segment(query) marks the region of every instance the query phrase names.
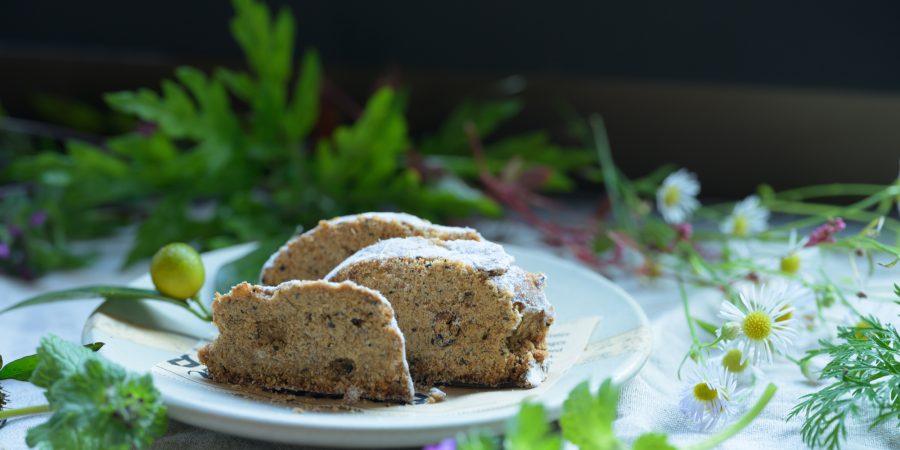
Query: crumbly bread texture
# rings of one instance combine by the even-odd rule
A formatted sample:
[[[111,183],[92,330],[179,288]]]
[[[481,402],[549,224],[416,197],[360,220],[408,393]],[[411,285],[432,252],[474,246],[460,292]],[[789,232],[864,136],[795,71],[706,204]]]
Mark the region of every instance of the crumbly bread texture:
[[[448,241],[412,237],[383,240],[359,251],[336,267],[326,278],[329,282],[350,280],[381,292],[393,306],[400,327],[406,339],[408,360],[413,378],[420,383],[470,384],[491,386],[512,385],[531,388],[539,385],[546,377],[549,360],[546,337],[555,315],[543,292],[545,278],[543,274],[528,273],[513,264],[514,260],[499,245],[485,241],[458,240]]]
[[[263,268],[260,277],[263,285],[276,285],[287,280],[312,280],[321,279],[342,261],[361,249],[383,239],[400,237],[419,236],[449,240],[463,239],[468,240],[482,240],[481,234],[471,228],[453,227],[436,225],[415,216],[403,213],[372,212],[319,221],[318,226],[290,240],[270,258]]]
[[[227,295],[217,295],[213,305],[213,321],[219,329],[219,335],[215,341],[200,349],[198,358],[207,366],[210,377],[217,382],[258,386],[270,389],[300,391],[341,396],[353,400],[360,398],[406,402],[413,401],[414,390],[405,355],[404,340],[390,305],[380,293],[352,282],[334,283],[322,281],[290,281],[274,287],[238,284]]]

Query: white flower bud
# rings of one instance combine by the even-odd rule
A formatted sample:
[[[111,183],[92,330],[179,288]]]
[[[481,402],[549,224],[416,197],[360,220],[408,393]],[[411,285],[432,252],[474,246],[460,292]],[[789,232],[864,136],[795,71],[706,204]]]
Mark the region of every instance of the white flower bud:
[[[724,324],[718,331],[718,335],[725,341],[732,340],[738,337],[741,331],[741,325],[737,322],[732,321]]]

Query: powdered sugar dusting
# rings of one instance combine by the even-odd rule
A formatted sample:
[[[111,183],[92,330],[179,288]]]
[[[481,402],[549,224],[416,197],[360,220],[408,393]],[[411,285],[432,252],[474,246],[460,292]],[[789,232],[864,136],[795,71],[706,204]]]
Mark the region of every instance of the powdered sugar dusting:
[[[505,252],[500,245],[485,241],[456,240],[450,241],[435,240],[417,237],[386,239],[364,248],[348,258],[331,271],[324,279],[330,279],[345,267],[361,261],[395,258],[424,258],[445,259],[463,262],[480,271],[493,272],[499,274],[507,271],[514,262],[514,258]]]
[[[525,271],[517,266],[511,266],[510,269],[501,275],[491,278],[490,281],[502,291],[509,292],[513,297],[515,302],[521,303],[526,311],[550,311],[551,307],[549,302],[546,298],[543,288],[545,277],[542,273],[534,274]]]
[[[546,362],[544,364],[540,364],[536,361],[532,361],[531,364],[524,377],[524,387],[531,388],[536,387],[542,383],[546,379],[549,366]]]
[[[408,224],[415,227],[421,227],[423,228],[433,226],[431,222],[410,214],[393,212],[368,212],[364,213],[336,217],[327,221],[333,224],[337,224],[355,221],[361,219],[382,219],[386,221],[396,221]]]
[[[461,235],[468,233],[474,233],[479,235],[474,229],[467,227],[461,227],[447,226],[434,224],[429,221],[407,213],[387,212],[367,212],[358,214],[342,216],[334,218],[328,221],[330,224],[334,225],[351,222],[358,220],[373,219],[379,219],[385,221],[395,221],[403,223],[415,228],[424,229],[430,229],[434,231],[450,235],[456,234]]]

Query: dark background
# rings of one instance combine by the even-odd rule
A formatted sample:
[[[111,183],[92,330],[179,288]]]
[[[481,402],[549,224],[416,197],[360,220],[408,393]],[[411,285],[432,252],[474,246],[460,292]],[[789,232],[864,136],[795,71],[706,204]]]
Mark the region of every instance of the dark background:
[[[598,112],[606,117],[616,158],[628,174],[639,175],[666,161],[681,164],[700,174],[706,194],[743,195],[765,180],[780,188],[820,182],[889,182],[897,176],[900,144],[900,5],[894,2],[676,2],[662,0],[637,2],[428,2],[298,1],[269,3],[290,6],[297,19],[298,48],[317,47],[330,78],[360,101],[386,75],[412,88],[409,117],[415,131],[433,128],[452,106],[465,97],[488,97],[504,91],[521,91],[527,105],[522,117],[507,129],[542,128],[561,131],[560,105],[570,106],[581,113]],[[0,8],[0,102],[11,115],[35,118],[34,96],[42,92],[98,103],[102,92],[155,85],[177,65],[241,65],[241,54],[229,34],[230,2],[75,2],[44,0],[4,3]]]

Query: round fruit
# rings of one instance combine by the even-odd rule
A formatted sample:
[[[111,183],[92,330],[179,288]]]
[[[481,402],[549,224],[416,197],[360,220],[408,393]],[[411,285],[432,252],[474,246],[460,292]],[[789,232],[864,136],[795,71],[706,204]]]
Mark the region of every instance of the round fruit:
[[[205,275],[203,263],[199,254],[190,246],[184,243],[171,243],[161,248],[152,258],[150,270],[152,280],[157,289],[164,295],[181,300],[185,300],[195,295],[203,286]]]

